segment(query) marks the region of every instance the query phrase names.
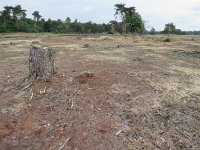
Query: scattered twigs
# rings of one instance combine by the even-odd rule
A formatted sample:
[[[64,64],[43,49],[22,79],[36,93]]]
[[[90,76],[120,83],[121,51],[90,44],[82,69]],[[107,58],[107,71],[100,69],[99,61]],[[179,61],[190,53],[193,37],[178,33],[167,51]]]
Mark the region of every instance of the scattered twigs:
[[[61,118],[60,115],[60,111],[59,113],[59,122]]]
[[[125,132],[129,130],[129,128],[130,127],[126,126],[124,127],[116,133],[116,135],[117,137],[120,133]]]
[[[31,83],[25,87],[24,86],[24,90],[28,89],[31,85],[32,87],[33,82]]]
[[[123,132],[124,129],[120,130],[116,133],[116,137],[117,136],[122,132]]]
[[[98,110],[101,111],[101,108],[100,108],[95,105],[94,107]]]
[[[62,150],[70,139],[72,138],[70,137],[66,139],[64,143],[58,150]]]
[[[163,114],[159,112],[159,109],[158,111],[157,109],[156,114],[162,115],[160,116],[164,117],[164,115]]]
[[[42,91],[41,89],[39,93],[42,94],[46,93],[46,86]]]
[[[33,96],[33,91],[31,94],[30,100],[32,100]]]
[[[30,93],[33,91],[32,88],[29,90],[29,94]]]
[[[71,109],[73,109],[74,105],[74,101],[72,99]]]

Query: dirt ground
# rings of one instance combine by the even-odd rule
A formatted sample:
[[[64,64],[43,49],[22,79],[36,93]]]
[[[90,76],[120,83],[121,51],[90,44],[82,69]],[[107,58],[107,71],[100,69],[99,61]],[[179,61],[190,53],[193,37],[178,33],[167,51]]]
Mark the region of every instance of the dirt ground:
[[[144,36],[94,35],[77,35],[29,34],[0,34],[0,41],[0,150],[103,150],[132,150],[141,149],[154,150],[158,149],[167,150],[200,150],[200,36],[170,36],[171,42],[162,42],[167,37],[161,36]],[[47,83],[41,80],[36,81],[32,84],[27,78],[28,74],[28,62],[29,48],[32,43],[41,45],[44,47],[51,47],[55,49],[57,53],[56,60],[57,74],[52,78],[52,82]]]

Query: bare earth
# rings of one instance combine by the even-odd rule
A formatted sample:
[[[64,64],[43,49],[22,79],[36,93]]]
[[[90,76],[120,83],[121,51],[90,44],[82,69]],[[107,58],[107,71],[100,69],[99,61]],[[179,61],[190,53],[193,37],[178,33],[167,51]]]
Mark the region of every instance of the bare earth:
[[[100,36],[96,35],[86,36],[81,35],[77,36],[58,35],[48,34],[0,34],[0,150],[103,150],[134,150],[138,149],[187,150],[200,150],[200,36],[171,36],[173,42],[162,42],[162,36]],[[27,79],[28,71],[28,62],[29,48],[32,42],[47,47],[51,47],[55,48],[57,55],[56,61],[57,73],[49,84],[39,80],[32,85]]]

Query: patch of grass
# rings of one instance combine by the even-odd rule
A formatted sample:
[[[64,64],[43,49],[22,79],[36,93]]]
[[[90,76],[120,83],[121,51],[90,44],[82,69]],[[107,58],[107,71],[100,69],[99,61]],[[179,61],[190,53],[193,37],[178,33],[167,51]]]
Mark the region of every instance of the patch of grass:
[[[162,41],[164,42],[171,42],[171,39],[167,38]]]
[[[84,44],[83,48],[87,48],[91,46],[87,43],[85,44]]]
[[[180,51],[175,51],[173,52],[183,56],[194,57],[200,58],[200,51],[192,50],[194,51],[186,51],[178,50]]]
[[[161,37],[162,38],[158,38],[154,39],[154,42],[159,42],[160,43],[165,42],[169,42],[173,41],[169,38],[165,38]]]

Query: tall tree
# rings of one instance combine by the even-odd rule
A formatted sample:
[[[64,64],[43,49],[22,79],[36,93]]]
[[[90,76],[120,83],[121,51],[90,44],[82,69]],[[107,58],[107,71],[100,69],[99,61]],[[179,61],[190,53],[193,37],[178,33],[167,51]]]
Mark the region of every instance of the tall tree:
[[[70,24],[71,22],[71,21],[70,17],[67,17],[65,21],[66,24]]]
[[[139,13],[135,12],[137,13],[133,13],[135,14],[131,16],[128,16],[126,21],[128,25],[128,28],[130,32],[140,33],[140,34],[144,32],[145,28],[144,29],[144,24],[141,17]]]
[[[150,31],[151,36],[152,35],[155,35],[156,33],[155,27],[154,29],[153,27]]]
[[[52,32],[52,25],[53,23],[51,19],[47,19],[49,20],[45,22],[44,25],[44,31],[47,32]]]
[[[41,18],[42,17],[39,13],[39,11],[34,11],[32,15],[33,15],[33,18],[35,22],[34,23],[34,27],[37,28],[37,23]]]
[[[120,17],[121,21],[122,21],[121,25],[121,29],[122,31],[120,32],[125,33],[126,33],[126,21],[125,23],[126,17],[126,11],[125,4],[115,4],[115,14],[114,14],[116,18],[119,17]]]
[[[11,16],[10,18],[10,14],[8,10],[4,10],[0,12],[1,16],[1,21],[3,24],[2,25],[5,30],[6,27],[6,23],[9,19],[10,21]]]
[[[42,17],[39,13],[39,11],[34,11],[32,15],[33,15],[35,21],[39,21]]]
[[[126,33],[127,31],[127,29],[131,32],[143,33],[144,29],[144,24],[140,15],[136,11],[135,7],[126,7],[125,4],[116,4],[115,7],[115,14],[116,18],[119,17],[120,17],[121,21],[121,31],[122,33]]]
[[[12,8],[13,19],[15,23],[15,27],[17,31],[25,31],[23,30],[24,26],[24,20],[21,19],[24,19],[26,16],[26,10],[23,10],[21,7],[21,5],[15,5],[17,6],[13,7]]]
[[[1,32],[3,31],[5,32],[14,31],[18,31],[21,29],[19,29],[21,25],[21,24],[25,23],[20,19],[24,19],[26,16],[26,10],[23,10],[20,5],[16,5],[15,7],[9,6],[5,6],[3,11],[1,13],[1,19],[3,23],[2,27]]]
[[[26,12],[25,14],[26,10],[23,10],[21,7],[21,5],[17,5],[14,7],[12,7],[12,10],[13,18],[15,21],[22,18],[26,16]]]
[[[165,27],[163,32],[166,34],[175,34],[176,32],[176,26],[172,23],[167,23],[169,24],[165,24]]]

